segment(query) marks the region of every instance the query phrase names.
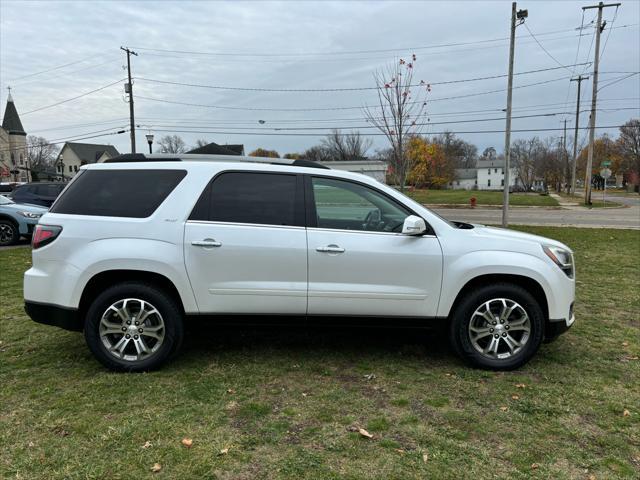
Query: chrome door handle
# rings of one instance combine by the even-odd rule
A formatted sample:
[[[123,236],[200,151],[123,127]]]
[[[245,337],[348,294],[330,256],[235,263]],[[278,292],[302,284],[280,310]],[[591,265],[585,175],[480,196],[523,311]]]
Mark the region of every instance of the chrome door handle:
[[[191,244],[195,246],[208,247],[221,247],[223,243],[213,240],[215,239],[205,239],[201,241],[192,241]]]
[[[316,251],[326,253],[341,253],[345,252],[345,249],[338,246],[338,245],[333,244],[322,247],[318,247],[317,246]]]

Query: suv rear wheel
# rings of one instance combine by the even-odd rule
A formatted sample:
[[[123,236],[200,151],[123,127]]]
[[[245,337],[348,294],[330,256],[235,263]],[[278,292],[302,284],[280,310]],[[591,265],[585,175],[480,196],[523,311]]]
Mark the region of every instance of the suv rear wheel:
[[[472,291],[458,304],[453,313],[450,333],[452,346],[461,357],[473,366],[498,370],[509,370],[517,368],[527,362],[539,348],[543,338],[544,316],[541,307],[533,296],[523,288],[513,284],[501,283],[478,288]]]
[[[136,372],[156,369],[178,350],[183,338],[183,326],[182,315],[174,300],[163,291],[152,285],[136,282],[125,282],[109,288],[99,295],[90,306],[87,313],[84,332],[86,341],[90,349],[99,361],[112,370]]]

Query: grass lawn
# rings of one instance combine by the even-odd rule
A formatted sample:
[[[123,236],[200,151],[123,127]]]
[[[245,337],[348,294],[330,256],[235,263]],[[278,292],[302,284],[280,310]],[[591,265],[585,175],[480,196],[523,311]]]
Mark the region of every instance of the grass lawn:
[[[503,191],[488,191],[480,190],[476,191],[460,190],[424,190],[405,191],[408,195],[419,203],[428,204],[460,204],[469,205],[471,197],[476,197],[478,205],[502,205],[503,201]],[[558,206],[558,202],[550,196],[536,193],[512,193],[510,196],[510,205],[521,206]]]
[[[0,389],[0,478],[36,479],[223,478],[244,479],[277,478],[481,479],[488,478],[538,479],[637,478],[640,474],[640,231],[529,227],[521,229],[559,239],[576,250],[578,285],[577,320],[573,329],[555,342],[543,346],[535,359],[517,372],[498,373],[469,369],[447,350],[443,336],[434,333],[351,331],[347,332],[272,330],[194,330],[187,336],[182,354],[161,371],[145,374],[116,374],[105,371],[89,354],[81,335],[36,324],[26,318],[22,304],[22,273],[30,264],[30,249],[1,250]],[[361,426],[375,436],[370,440],[349,429]],[[184,436],[194,440],[190,449],[180,444]],[[161,465],[159,473],[150,473],[155,462]]]
[[[568,200],[571,200],[575,202],[580,206],[587,208],[617,208],[623,205],[620,203],[607,200],[608,201],[603,201],[602,191],[598,191],[594,190],[591,197],[592,205],[588,207],[584,205],[584,194],[572,195],[565,193],[561,192],[557,193]]]

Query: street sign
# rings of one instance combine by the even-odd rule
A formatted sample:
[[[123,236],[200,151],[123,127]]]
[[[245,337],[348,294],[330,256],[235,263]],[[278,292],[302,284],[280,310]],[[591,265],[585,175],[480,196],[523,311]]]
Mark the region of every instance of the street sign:
[[[602,164],[603,167],[609,167],[611,165],[611,161],[607,160],[608,161],[603,161]]]
[[[600,174],[605,180],[611,177],[612,171],[608,168],[603,168],[602,170],[601,168]]]

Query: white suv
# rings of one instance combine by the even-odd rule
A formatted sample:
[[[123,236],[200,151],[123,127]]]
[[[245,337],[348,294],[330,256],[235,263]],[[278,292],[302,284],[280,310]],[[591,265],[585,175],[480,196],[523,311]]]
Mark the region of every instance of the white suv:
[[[88,346],[101,363],[114,370],[143,371],[158,367],[180,348],[184,323],[196,316],[217,320],[259,315],[312,323],[332,319],[334,324],[369,323],[388,318],[390,325],[424,327],[439,319],[448,321],[450,341],[458,354],[473,365],[494,369],[513,369],[529,361],[544,340],[552,339],[572,325],[575,284],[572,252],[566,245],[550,239],[507,230],[447,221],[395,190],[364,175],[327,169],[309,161],[197,155],[123,155],[103,164],[84,166],[39,223],[33,235],[33,267],[24,274],[24,294],[27,314],[38,322],[84,332]]]

